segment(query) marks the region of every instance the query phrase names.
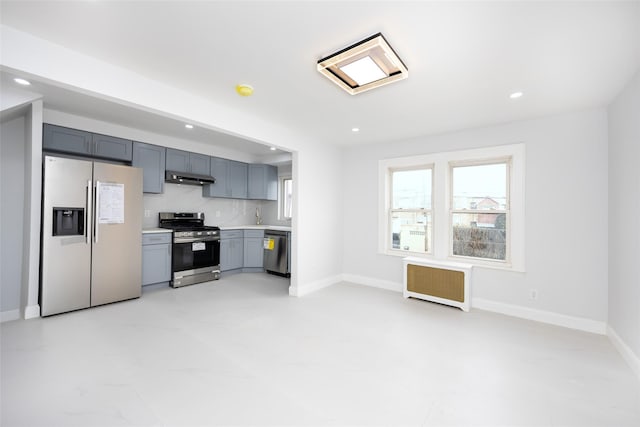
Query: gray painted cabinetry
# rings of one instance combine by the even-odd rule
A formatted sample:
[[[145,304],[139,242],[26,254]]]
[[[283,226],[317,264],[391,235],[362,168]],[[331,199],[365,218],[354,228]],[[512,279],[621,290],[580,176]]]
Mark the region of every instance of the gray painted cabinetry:
[[[183,172],[189,172],[202,175],[210,175],[210,157],[202,154],[167,148],[166,151],[166,169],[170,171]]]
[[[132,141],[125,139],[104,135],[96,134],[84,131],[48,124],[44,124],[43,131],[43,150],[48,151],[52,151],[113,160],[132,161]]]
[[[165,158],[166,148],[154,145],[138,142],[133,142],[133,153],[132,166],[142,168],[143,170],[143,192],[148,193],[163,193],[165,169]]]
[[[222,272],[239,269],[243,268],[243,264],[244,260],[243,256],[244,250],[244,230],[221,230],[220,251],[220,267]]]
[[[244,235],[244,268],[263,268],[263,255],[264,253],[263,248],[264,230],[245,230]]]
[[[277,172],[277,168],[274,166],[262,164],[250,164],[248,170],[248,199],[271,200],[277,200],[278,177]]]
[[[233,198],[242,199],[246,199],[247,195],[247,176],[248,164],[221,158],[211,157],[211,166],[210,175],[216,179],[215,184],[203,186],[203,196],[208,197]]]
[[[143,234],[142,239],[142,286],[163,283],[168,283],[171,279],[171,243],[172,235],[169,231],[165,233],[153,233]]]

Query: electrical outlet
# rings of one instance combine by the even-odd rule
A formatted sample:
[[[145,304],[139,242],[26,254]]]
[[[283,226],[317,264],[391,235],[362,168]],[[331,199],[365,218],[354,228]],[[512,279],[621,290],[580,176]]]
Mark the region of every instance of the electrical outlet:
[[[216,217],[220,217],[221,215],[221,214],[220,210],[217,210],[215,214]]]
[[[148,218],[151,216],[151,211],[149,210],[144,210],[144,215],[147,219]]]
[[[536,289],[530,289],[529,294],[530,299],[535,300],[539,299],[538,298],[538,290]]]

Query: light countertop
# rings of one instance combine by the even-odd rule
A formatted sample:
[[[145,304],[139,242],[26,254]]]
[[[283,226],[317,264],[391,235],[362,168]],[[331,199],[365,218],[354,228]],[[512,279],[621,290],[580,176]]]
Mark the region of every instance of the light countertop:
[[[240,225],[238,226],[223,226],[219,228],[222,230],[242,230],[246,229],[261,230],[265,230],[269,229],[272,230],[287,231],[291,232],[291,227],[289,226],[262,225]]]
[[[171,233],[172,231],[171,229],[159,228],[146,228],[148,229],[143,229],[142,232],[144,234],[163,233]]]

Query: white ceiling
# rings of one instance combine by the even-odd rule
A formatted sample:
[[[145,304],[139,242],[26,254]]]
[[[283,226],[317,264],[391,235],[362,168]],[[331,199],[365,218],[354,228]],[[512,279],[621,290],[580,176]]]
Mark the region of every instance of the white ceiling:
[[[202,1],[118,2],[96,1],[65,2],[1,1],[1,23],[222,104],[234,111],[244,111],[322,141],[342,145],[384,142],[607,105],[640,68],[640,2],[455,2],[311,1],[290,2]],[[316,60],[376,32],[382,32],[410,70],[408,79],[352,97],[315,71]],[[71,112],[89,111],[95,119],[132,120],[157,130],[174,128],[162,117],[140,111],[139,118],[123,107],[116,108],[105,101],[88,101],[85,95],[72,95],[67,90],[41,87],[47,105]],[[240,98],[233,89],[237,83],[250,83],[256,90],[251,98]],[[509,93],[522,90],[526,95],[517,100],[510,100]],[[352,126],[362,129],[357,135],[351,132]],[[251,143],[245,149],[264,149]],[[210,130],[196,137],[210,138]]]

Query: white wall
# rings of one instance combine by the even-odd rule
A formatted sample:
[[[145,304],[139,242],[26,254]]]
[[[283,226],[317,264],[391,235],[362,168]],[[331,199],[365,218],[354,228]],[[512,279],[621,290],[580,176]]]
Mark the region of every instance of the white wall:
[[[25,166],[26,122],[25,116],[19,116],[8,121],[0,123],[0,267],[0,310],[3,320],[9,320],[19,318],[21,298],[24,216],[23,210],[25,185],[22,178]]]
[[[328,146],[316,146],[310,145],[294,154],[293,163],[294,196],[292,224],[295,236],[296,232],[300,238],[292,242],[293,248],[292,264],[297,276],[293,277],[290,293],[294,295],[302,295],[306,293],[337,282],[341,280],[343,248],[341,238],[343,231],[343,179],[342,154],[339,148]]]
[[[640,227],[638,227],[640,206],[640,72],[635,77],[609,107],[609,210],[609,326],[634,354],[629,356],[635,359],[636,372],[640,377],[640,280],[638,276],[638,263],[640,259]]]
[[[384,144],[364,146],[346,149],[344,161],[344,272],[346,278],[400,290],[402,278],[401,258],[378,254],[377,248],[378,164],[380,159],[524,142],[526,147],[525,242],[526,274],[483,268],[474,269],[471,304],[506,308],[516,315],[518,311],[530,317],[539,311],[548,312],[550,320],[566,316],[583,323],[578,328],[603,332],[607,314],[607,121],[605,110],[588,111]],[[529,296],[530,289],[538,290],[538,300],[531,300]]]

